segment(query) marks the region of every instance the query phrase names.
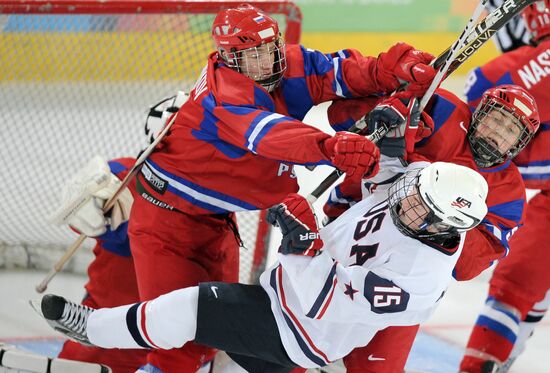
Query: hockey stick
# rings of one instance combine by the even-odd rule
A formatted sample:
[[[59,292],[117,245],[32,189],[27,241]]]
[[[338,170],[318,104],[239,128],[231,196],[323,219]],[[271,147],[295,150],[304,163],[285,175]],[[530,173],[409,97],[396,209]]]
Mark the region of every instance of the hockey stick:
[[[138,173],[148,156],[152,153],[154,149],[165,136],[168,132],[175,121],[177,115],[176,113],[162,130],[156,138],[140,155],[114,194],[106,202],[102,209],[103,213],[107,213],[114,205],[118,197],[123,191],[129,183]],[[66,251],[62,257],[56,262],[46,276],[34,289],[39,293],[43,293],[46,289],[49,283],[75,253],[87,237],[85,234],[81,234],[70,247]]]
[[[447,64],[447,71],[440,74],[437,81],[435,77],[422,99],[423,109],[441,82],[452,73],[465,61],[487,41],[491,38],[494,33],[528,5],[529,5],[537,0],[508,0],[488,15],[476,25],[472,32],[467,32],[472,26],[476,13],[481,13],[482,9],[480,9],[486,0],[482,0],[475,10],[464,30],[456,41],[436,58],[432,65],[436,68],[441,69]],[[339,170],[334,170],[331,174],[324,179],[316,189],[307,196],[308,202],[313,203],[332,185],[336,182],[343,173]],[[386,126],[382,126],[372,136],[367,136],[371,141],[376,142],[386,134],[390,130]],[[366,123],[364,120],[360,121],[349,129],[350,132],[359,132],[366,127]]]

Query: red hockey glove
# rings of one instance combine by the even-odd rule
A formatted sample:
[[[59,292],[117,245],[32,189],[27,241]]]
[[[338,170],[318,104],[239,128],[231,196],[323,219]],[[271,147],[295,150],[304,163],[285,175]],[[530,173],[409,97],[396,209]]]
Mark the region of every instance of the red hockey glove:
[[[279,250],[283,255],[292,254],[308,256],[314,256],[318,254],[323,244],[320,238],[315,214],[306,199],[298,194],[290,194],[283,202],[268,209],[266,220],[274,226],[279,226],[282,232],[283,238]]]
[[[379,55],[377,66],[377,72],[380,80],[394,90],[398,88],[403,81],[409,83],[407,91],[412,92],[415,96],[420,97],[428,88],[436,73],[435,69],[428,64],[435,58],[431,54],[415,49],[411,46],[405,43],[397,43],[386,52]]]
[[[375,176],[379,169],[378,161],[379,162],[380,153],[376,145],[365,137],[357,134],[346,132],[337,132],[334,136],[325,140],[323,144],[324,152],[333,164],[336,167],[347,174],[347,176],[358,182],[364,177],[367,178]]]

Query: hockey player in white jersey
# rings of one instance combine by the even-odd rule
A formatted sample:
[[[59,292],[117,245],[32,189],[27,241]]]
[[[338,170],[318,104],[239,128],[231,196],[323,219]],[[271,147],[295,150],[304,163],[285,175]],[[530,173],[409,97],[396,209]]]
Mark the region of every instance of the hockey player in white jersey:
[[[41,302],[42,313],[53,327],[78,341],[108,348],[176,348],[191,340],[201,344],[227,351],[234,360],[250,372],[286,372],[297,366],[310,368],[323,366],[349,353],[353,348],[366,345],[378,330],[395,325],[414,325],[424,322],[431,315],[452,279],[452,271],[463,245],[465,232],[478,224],[488,211],[486,205],[487,183],[477,172],[465,167],[444,162],[411,164],[406,169],[396,160],[383,158],[380,173],[371,182],[371,194],[319,232],[312,209],[303,197],[293,194],[269,211],[268,220],[281,228],[283,235],[278,261],[261,276],[261,286],[212,282],[174,291],[149,301],[120,307],[95,310],[76,304],[54,295],[46,295]]]

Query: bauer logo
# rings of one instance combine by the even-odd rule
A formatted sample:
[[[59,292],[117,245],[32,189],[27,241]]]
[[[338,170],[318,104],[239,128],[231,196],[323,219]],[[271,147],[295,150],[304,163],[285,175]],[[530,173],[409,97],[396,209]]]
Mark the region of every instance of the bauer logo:
[[[462,208],[466,207],[470,208],[472,204],[471,203],[471,202],[461,197],[457,197],[457,199],[451,203],[451,206],[459,208]]]
[[[145,164],[142,168],[141,172],[144,177],[145,180],[149,186],[159,193],[163,195],[166,190],[167,186],[167,182],[158,176]]]

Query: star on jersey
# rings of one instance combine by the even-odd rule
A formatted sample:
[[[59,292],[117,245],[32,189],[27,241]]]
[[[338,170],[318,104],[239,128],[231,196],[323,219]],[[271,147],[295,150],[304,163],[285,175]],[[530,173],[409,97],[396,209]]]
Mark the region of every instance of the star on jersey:
[[[349,284],[344,284],[346,288],[344,294],[348,295],[351,299],[352,300],[354,300],[354,294],[358,292],[358,290],[353,289],[351,281],[350,282]]]

